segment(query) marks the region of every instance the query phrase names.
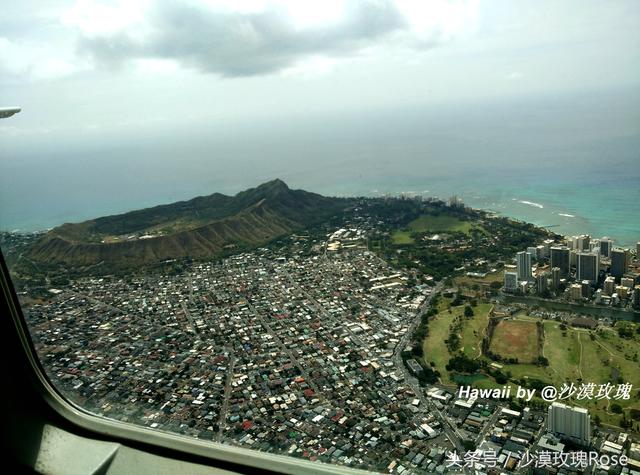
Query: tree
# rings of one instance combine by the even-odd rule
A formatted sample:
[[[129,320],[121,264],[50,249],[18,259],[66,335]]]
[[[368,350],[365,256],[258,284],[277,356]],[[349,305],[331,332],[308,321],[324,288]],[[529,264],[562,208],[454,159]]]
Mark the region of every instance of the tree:
[[[467,439],[463,441],[463,445],[464,449],[468,451],[472,451],[476,449],[476,445],[474,441],[472,440]]]
[[[494,373],[494,377],[496,381],[496,383],[501,384],[506,384],[508,381],[508,379],[506,375],[500,371],[496,371],[498,372]]]
[[[467,305],[464,310],[464,316],[468,318],[474,316],[474,312],[471,306]]]

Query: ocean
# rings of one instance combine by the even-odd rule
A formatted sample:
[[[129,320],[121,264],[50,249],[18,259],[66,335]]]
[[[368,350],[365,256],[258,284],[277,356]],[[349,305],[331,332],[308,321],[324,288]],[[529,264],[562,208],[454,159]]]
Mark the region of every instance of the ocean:
[[[561,234],[590,234],[595,237],[609,236],[619,245],[634,246],[640,239],[640,99],[637,91],[628,91],[441,105],[408,105],[396,109],[327,113],[307,117],[263,119],[241,123],[217,120],[170,124],[148,129],[6,139],[0,145],[0,229],[30,231],[217,192],[234,193],[275,178],[282,178],[291,187],[337,196],[379,196],[405,193],[444,198],[457,194],[468,205],[551,228]]]

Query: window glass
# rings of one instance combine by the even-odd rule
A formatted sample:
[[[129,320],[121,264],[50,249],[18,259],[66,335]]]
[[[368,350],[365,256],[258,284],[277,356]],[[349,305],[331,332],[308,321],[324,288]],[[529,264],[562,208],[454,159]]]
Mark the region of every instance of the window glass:
[[[635,1],[508,2],[383,0],[377,1],[49,1],[31,0],[4,5],[0,35],[0,247],[8,265],[37,354],[54,386],[68,399],[95,415],[213,442],[385,473],[436,473],[539,468],[640,467],[639,436],[640,265],[639,78],[640,9]]]

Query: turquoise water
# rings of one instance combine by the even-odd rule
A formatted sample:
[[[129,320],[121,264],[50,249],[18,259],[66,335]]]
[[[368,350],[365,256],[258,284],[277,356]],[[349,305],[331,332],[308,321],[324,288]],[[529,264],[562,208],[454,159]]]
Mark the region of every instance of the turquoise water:
[[[574,183],[568,182],[551,183],[543,178],[539,183],[528,182],[519,184],[515,180],[498,184],[486,184],[475,188],[467,183],[457,183],[455,179],[434,181],[425,178],[408,180],[386,187],[384,183],[376,183],[361,192],[371,196],[388,194],[419,193],[425,196],[436,196],[445,199],[454,194],[462,198],[465,204],[546,227],[560,234],[571,235],[586,233],[596,237],[608,236],[615,240],[616,245],[633,246],[640,240],[640,189],[635,178],[620,178],[613,183],[606,180]],[[348,194],[344,188],[338,188],[337,194]]]
[[[561,234],[588,233],[596,237],[609,236],[620,245],[632,246],[640,239],[640,97],[636,91],[625,91],[614,94],[534,99],[491,104],[410,108],[309,118],[292,121],[265,121],[241,124],[171,124],[166,128],[115,134],[102,131],[100,135],[6,139],[0,142],[0,229],[30,231],[216,192],[233,193],[277,177],[291,186],[330,195],[356,195],[379,196],[383,194],[414,193],[445,198],[455,194],[471,205],[551,228]]]

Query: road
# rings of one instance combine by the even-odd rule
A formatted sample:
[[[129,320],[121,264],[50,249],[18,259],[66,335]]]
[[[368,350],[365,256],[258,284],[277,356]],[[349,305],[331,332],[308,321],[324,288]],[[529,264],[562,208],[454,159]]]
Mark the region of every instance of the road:
[[[485,423],[484,427],[476,439],[476,447],[481,443],[485,436],[492,427],[494,427],[497,421],[501,415],[502,407],[497,407],[488,423]]]
[[[323,307],[320,303],[303,288],[292,278],[289,272],[285,269],[286,276],[290,284],[303,294],[305,298],[309,300],[313,305],[325,318],[333,323],[336,327],[343,326],[348,333],[351,340],[360,347],[364,347],[362,340],[352,332],[349,326],[340,321]]]
[[[229,366],[227,372],[227,376],[225,384],[224,394],[224,398],[221,410],[220,411],[218,425],[218,432],[216,435],[216,441],[220,442],[223,436],[223,433],[226,426],[226,420],[228,409],[228,404],[231,393],[232,387],[233,374],[235,362],[235,356],[233,353],[230,355]]]
[[[444,286],[444,282],[439,282],[433,289],[431,293],[423,302],[416,313],[416,317],[407,330],[396,347],[393,358],[396,365],[402,372],[406,381],[417,395],[421,402],[421,404],[436,416],[440,423],[443,431],[455,448],[458,454],[462,457],[466,450],[462,442],[462,437],[457,429],[442,413],[429,398],[425,396],[424,391],[419,382],[408,370],[401,357],[401,353],[409,341],[415,329],[420,323],[423,315],[428,311],[431,301],[435,295],[441,291]],[[464,468],[464,473],[470,474],[470,468]]]
[[[301,374],[305,379],[306,383],[314,390],[315,394],[318,398],[322,399],[324,398],[308,372],[287,346],[283,342],[277,334],[262,315],[253,305],[248,297],[245,294],[245,299],[253,315],[255,315],[262,325],[272,337],[279,347],[282,353],[286,354],[294,365],[295,365]]]

